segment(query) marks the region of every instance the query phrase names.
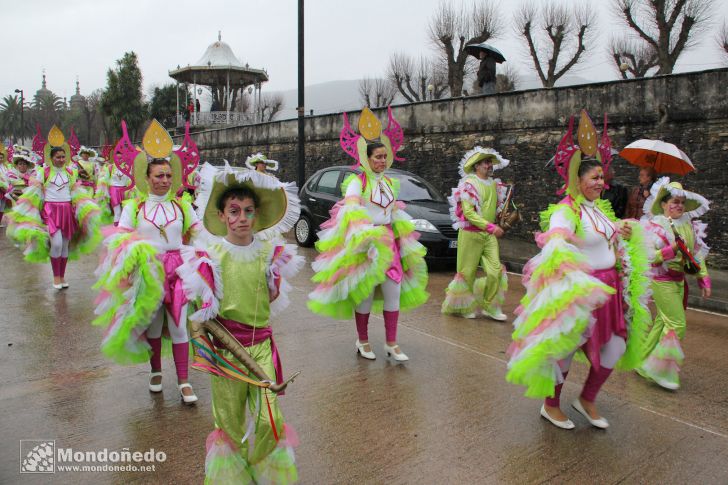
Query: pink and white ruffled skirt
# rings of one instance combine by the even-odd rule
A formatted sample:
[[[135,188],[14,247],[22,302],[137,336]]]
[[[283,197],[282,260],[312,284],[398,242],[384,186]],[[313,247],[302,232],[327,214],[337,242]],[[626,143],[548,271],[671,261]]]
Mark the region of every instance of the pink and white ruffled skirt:
[[[64,239],[71,239],[77,228],[76,220],[72,204],[69,200],[68,202],[44,202],[42,215],[43,220],[47,227],[50,235],[53,236],[56,232],[61,231]]]

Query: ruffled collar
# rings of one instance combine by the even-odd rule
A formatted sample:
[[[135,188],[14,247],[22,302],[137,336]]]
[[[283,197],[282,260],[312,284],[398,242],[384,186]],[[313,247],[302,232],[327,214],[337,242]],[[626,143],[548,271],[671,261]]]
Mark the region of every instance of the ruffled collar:
[[[478,182],[483,185],[487,186],[491,186],[495,183],[495,179],[492,177],[488,177],[487,179],[483,179],[479,177],[475,174],[474,173],[469,175],[470,179]]]
[[[223,251],[229,253],[236,261],[245,262],[250,262],[256,260],[261,254],[266,245],[262,242],[254,235],[253,240],[249,245],[243,246],[234,244],[230,242],[224,237],[220,238],[220,246]]]

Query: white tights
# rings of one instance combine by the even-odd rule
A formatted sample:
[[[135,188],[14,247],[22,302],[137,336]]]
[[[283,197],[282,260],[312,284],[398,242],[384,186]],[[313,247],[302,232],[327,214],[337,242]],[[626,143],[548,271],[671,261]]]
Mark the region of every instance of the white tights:
[[[63,238],[62,231],[58,230],[51,236],[50,245],[50,257],[55,258],[67,258],[69,253],[69,239]]]
[[[166,318],[167,326],[171,339],[174,344],[184,343],[188,342],[187,325],[186,319],[187,317],[187,304],[182,307],[179,326],[176,325],[173,318],[166,310],[163,304],[153,318],[151,324],[147,330],[147,337],[152,339],[161,337],[164,323]]]
[[[112,206],[113,211],[114,221],[114,223],[118,223],[120,219],[122,210],[122,205]]]
[[[600,366],[609,369],[613,369],[626,350],[626,342],[622,337],[613,334],[609,341],[600,349]],[[564,359],[558,362],[559,366],[563,374],[568,371],[576,350]]]
[[[401,284],[397,283],[387,277],[384,282],[380,286],[382,293],[384,302],[383,307],[384,311],[399,311]],[[374,295],[373,291],[367,299],[361,302],[356,308],[356,313],[366,314],[370,314]]]

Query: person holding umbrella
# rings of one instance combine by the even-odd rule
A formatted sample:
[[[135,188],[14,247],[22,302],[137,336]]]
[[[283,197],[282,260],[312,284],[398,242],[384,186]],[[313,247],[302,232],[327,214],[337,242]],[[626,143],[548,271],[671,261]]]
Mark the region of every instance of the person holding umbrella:
[[[495,94],[496,90],[496,64],[505,62],[505,58],[499,50],[492,46],[486,43],[472,44],[465,47],[467,53],[477,58],[480,63],[474,87],[474,91],[483,94]]]
[[[650,190],[658,174],[670,174],[683,175],[695,171],[695,167],[688,156],[675,145],[660,140],[640,139],[629,144],[618,154],[630,163],[640,168],[639,181],[639,187],[633,188],[629,196],[627,209],[624,215],[628,218],[641,219],[644,214],[642,209],[646,200],[650,194]]]
[[[711,282],[705,263],[709,248],[704,242],[707,225],[695,219],[708,212],[709,202],[701,196],[686,190],[677,182],[670,182],[669,178],[664,177],[656,181],[644,206],[645,217],[642,222],[653,237],[654,248],[652,293],[656,308],[656,314],[653,325],[645,343],[644,352],[646,359],[637,370],[639,374],[666,389],[675,390],[679,388],[679,373],[684,357],[680,342],[684,337],[686,326],[685,308],[688,294],[687,273],[697,276],[702,298],[711,296]]]

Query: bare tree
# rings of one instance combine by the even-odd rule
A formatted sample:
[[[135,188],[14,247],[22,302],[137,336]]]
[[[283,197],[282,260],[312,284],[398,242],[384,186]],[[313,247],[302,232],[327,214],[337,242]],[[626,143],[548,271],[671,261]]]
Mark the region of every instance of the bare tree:
[[[262,96],[260,110],[262,122],[271,122],[279,112],[283,109],[284,103],[283,96],[280,94],[267,94]]]
[[[517,71],[510,65],[508,65],[501,71],[503,72],[497,74],[496,79],[496,93],[515,91],[520,83],[520,77]]]
[[[634,78],[641,78],[646,76],[649,70],[658,65],[657,54],[653,46],[640,40],[634,41],[627,39],[623,37],[613,37],[610,42],[609,51],[614,62],[617,71],[623,79]]]
[[[390,58],[387,74],[388,79],[392,86],[409,102],[423,101],[429,99],[439,99],[443,97],[448,89],[445,63],[421,57],[418,62],[404,53],[394,53]]]
[[[722,26],[717,35],[716,40],[717,43],[720,48],[726,62],[728,62],[728,22],[724,21]]]
[[[709,25],[709,18],[715,0],[613,0],[612,4],[617,16],[627,24],[636,34],[656,51],[658,70],[656,74],[671,74],[678,59],[682,53],[695,45],[698,37]]]
[[[515,21],[517,34],[522,37],[528,49],[529,56],[544,87],[553,87],[556,81],[583,59],[581,55],[590,48],[590,42],[595,33],[595,20],[594,11],[586,4],[576,5],[570,8],[557,3],[552,0],[539,6],[533,3],[524,3],[516,14]]]
[[[464,46],[469,44],[486,42],[490,39],[499,37],[503,32],[504,22],[496,5],[492,0],[483,0],[477,4],[473,3],[469,9],[463,5],[456,7],[448,3],[442,2],[431,19],[429,26],[429,36],[445,60],[447,80],[451,96],[461,96],[469,58]]]
[[[368,77],[360,80],[359,87],[360,98],[363,104],[369,107],[378,107],[387,106],[391,104],[398,92],[397,87],[387,80],[379,78],[372,79]]]

